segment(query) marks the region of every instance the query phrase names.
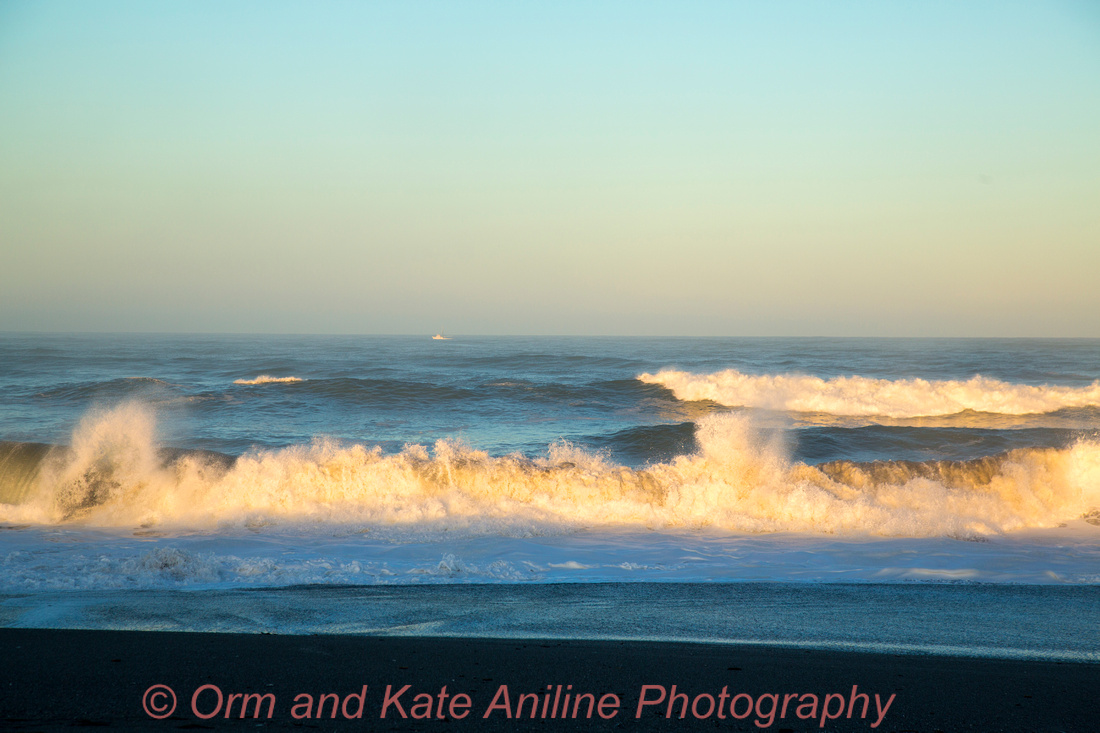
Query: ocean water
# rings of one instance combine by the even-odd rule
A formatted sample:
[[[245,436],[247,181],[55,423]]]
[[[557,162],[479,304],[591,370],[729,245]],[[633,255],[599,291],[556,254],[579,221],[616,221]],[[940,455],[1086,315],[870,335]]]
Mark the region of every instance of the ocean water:
[[[1095,609],[1100,587],[1100,340],[494,338],[93,335],[0,334],[0,624],[191,628],[372,629],[361,603],[339,623],[293,614],[235,627],[193,611],[149,621],[150,598],[203,598],[240,609],[260,603],[246,592],[282,593],[282,608],[309,609],[341,590],[401,586],[497,585],[503,595],[531,585],[631,583],[658,608],[665,593],[710,584],[770,583],[782,588],[848,585],[879,594],[926,586],[928,599],[976,588],[1014,598],[1012,587],[1048,587],[1072,630],[1059,644],[1079,648],[1097,616],[1081,615],[1079,603]],[[485,634],[508,631],[500,611],[480,620]],[[436,589],[437,609],[458,597]]]

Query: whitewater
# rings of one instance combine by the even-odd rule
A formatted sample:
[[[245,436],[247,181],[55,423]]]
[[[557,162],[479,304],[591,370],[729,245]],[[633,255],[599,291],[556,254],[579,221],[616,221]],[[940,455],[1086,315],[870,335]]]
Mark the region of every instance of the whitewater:
[[[648,582],[989,583],[1090,586],[1100,582],[1100,403],[1097,342],[864,340],[457,339],[443,343],[411,337],[4,336],[0,341],[0,387],[0,593],[398,585]]]

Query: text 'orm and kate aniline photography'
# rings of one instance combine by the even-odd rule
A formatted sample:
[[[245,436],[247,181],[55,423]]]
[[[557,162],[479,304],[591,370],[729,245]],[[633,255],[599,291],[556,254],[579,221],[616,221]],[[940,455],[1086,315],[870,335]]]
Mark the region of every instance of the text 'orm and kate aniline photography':
[[[1093,731],[1100,707],[1100,217],[1100,11],[1093,2],[831,3],[175,2],[13,0],[0,5],[0,671],[0,727],[12,730],[235,728],[447,730]]]

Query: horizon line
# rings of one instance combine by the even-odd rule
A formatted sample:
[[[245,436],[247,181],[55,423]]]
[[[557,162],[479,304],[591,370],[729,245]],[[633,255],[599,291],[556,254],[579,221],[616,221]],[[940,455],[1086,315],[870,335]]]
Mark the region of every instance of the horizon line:
[[[720,335],[693,335],[660,333],[644,334],[496,333],[472,332],[454,334],[447,337],[448,341],[469,338],[528,338],[617,339],[784,339],[800,340],[821,339],[848,340],[1068,340],[1082,341],[1100,340],[1100,336],[1028,335],[868,335],[799,335],[795,334],[763,335],[734,334]],[[419,338],[433,340],[431,332],[401,333],[330,332],[226,331],[129,331],[0,330],[0,336],[190,336],[217,337],[352,337],[375,338]]]

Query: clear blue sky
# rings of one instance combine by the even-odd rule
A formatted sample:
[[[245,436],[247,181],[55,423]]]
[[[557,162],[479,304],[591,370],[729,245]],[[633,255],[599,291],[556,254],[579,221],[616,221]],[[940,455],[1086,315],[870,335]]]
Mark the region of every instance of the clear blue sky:
[[[257,332],[579,334],[1100,336],[1100,4],[1093,2],[353,2],[8,2],[0,3],[0,330]]]

